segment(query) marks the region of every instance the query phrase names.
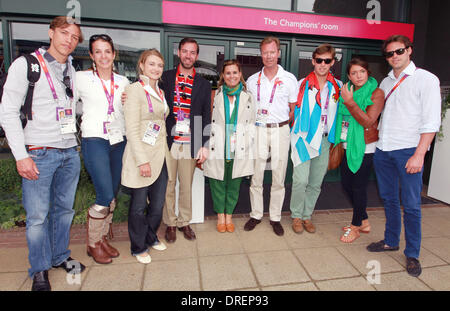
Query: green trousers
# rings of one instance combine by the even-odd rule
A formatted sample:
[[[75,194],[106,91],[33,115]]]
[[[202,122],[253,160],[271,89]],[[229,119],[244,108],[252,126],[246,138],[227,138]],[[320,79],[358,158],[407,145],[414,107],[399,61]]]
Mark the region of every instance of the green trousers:
[[[211,178],[209,178],[209,183],[212,197],[213,201],[214,211],[219,214],[226,213],[224,214],[232,215],[236,205],[239,197],[240,188],[242,177],[237,178],[233,179],[232,176],[233,164],[233,160],[225,160],[224,181]]]
[[[303,220],[310,220],[320,193],[323,179],[327,172],[328,165],[330,144],[324,136],[321,144],[321,155],[298,165],[293,170],[293,179],[291,200],[290,202],[291,218],[299,218]]]

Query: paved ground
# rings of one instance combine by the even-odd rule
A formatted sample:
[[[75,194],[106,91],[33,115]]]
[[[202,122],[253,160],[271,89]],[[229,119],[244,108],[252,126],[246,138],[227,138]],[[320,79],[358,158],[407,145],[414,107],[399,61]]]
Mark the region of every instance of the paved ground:
[[[313,220],[317,227],[316,234],[295,234],[291,229],[291,222],[288,215],[283,216],[282,222],[286,232],[282,238],[274,234],[266,216],[253,232],[244,232],[243,227],[247,217],[236,217],[234,221],[236,226],[236,233],[218,233],[215,228],[216,221],[211,219],[202,224],[192,225],[198,237],[196,241],[188,241],[178,232],[176,242],[162,252],[151,250],[152,262],[148,265],[140,264],[130,255],[126,224],[115,225],[116,238],[112,243],[122,254],[109,265],[98,265],[85,253],[85,227],[73,226],[71,244],[72,256],[85,264],[87,268],[79,280],[68,277],[64,271],[52,269],[49,274],[53,290],[89,291],[96,290],[117,291],[121,290],[138,291],[166,290],[171,291],[276,290],[313,291],[324,290],[405,291],[422,290],[450,290],[450,207],[446,205],[427,205],[423,210],[423,235],[421,257],[423,272],[419,278],[410,277],[405,271],[404,243],[403,232],[400,251],[385,253],[368,253],[365,248],[369,243],[383,239],[384,223],[384,213],[382,209],[370,209],[369,214],[373,232],[364,235],[352,244],[344,244],[339,241],[342,226],[351,220],[351,211],[330,211],[314,213]],[[31,289],[31,280],[27,277],[28,255],[23,229],[0,233],[0,290],[27,291]],[[378,266],[380,273],[378,281],[374,273]],[[161,237],[165,227],[160,230]]]

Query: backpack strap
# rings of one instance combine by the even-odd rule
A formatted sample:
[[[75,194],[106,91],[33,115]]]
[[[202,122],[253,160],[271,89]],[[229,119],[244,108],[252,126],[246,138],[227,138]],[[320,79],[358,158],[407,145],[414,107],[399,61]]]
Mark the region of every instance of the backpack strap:
[[[41,71],[39,62],[36,57],[35,57],[30,54],[26,54],[22,56],[24,56],[27,61],[27,78],[29,83],[28,88],[23,107],[21,109],[27,120],[32,120],[32,102],[35,84],[39,80]]]

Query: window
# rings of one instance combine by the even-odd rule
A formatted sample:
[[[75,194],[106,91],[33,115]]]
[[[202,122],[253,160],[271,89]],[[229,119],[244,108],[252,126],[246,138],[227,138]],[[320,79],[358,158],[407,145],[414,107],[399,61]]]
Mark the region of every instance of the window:
[[[297,11],[328,15],[336,15],[360,18],[365,19],[375,6],[369,3],[369,8],[367,8],[369,0],[299,0],[297,3]],[[380,19],[384,21],[396,21],[403,22],[401,17],[405,15],[405,9],[404,0],[376,0],[380,5]]]
[[[160,33],[158,32],[104,28],[82,26],[81,28],[85,39],[83,43],[79,44],[72,54],[74,58],[73,65],[77,71],[82,70],[86,70],[92,66],[92,62],[89,56],[89,39],[92,34],[108,34],[113,39],[116,51],[116,55],[115,66],[119,74],[126,76],[132,82],[136,80],[136,65],[141,52],[150,48],[156,48],[160,51]],[[12,41],[13,59],[25,53],[32,53],[36,48],[49,45],[48,31],[49,27],[48,24],[12,23]]]
[[[270,0],[254,0],[250,1],[234,0],[217,0],[213,1],[209,0],[184,0],[184,2],[199,2],[213,4],[223,4],[231,6],[241,6],[257,8],[271,9],[280,10],[291,10],[291,0],[280,0],[276,1]]]

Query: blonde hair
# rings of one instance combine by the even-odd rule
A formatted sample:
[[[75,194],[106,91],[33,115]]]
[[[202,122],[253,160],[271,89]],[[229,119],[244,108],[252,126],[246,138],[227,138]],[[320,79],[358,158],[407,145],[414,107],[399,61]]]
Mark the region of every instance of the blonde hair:
[[[142,64],[144,65],[147,58],[152,55],[159,57],[162,61],[164,66],[164,59],[163,55],[156,49],[154,48],[143,51],[141,54],[138,61],[136,70],[139,76],[143,74],[142,70],[140,66]]]

